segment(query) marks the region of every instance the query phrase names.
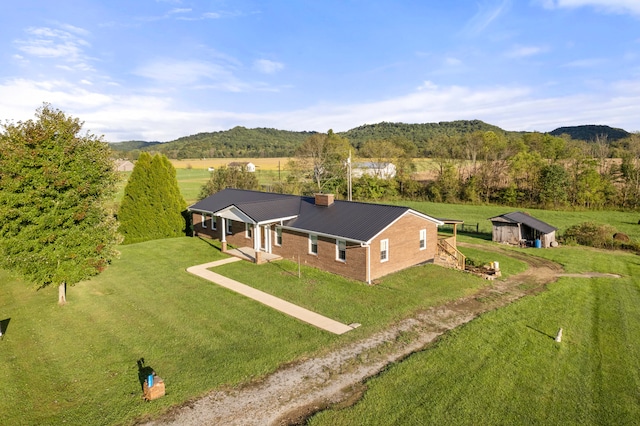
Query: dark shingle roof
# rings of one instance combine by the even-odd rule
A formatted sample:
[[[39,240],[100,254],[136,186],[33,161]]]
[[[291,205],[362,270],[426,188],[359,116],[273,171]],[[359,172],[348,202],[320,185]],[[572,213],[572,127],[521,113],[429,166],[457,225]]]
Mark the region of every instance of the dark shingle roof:
[[[235,206],[254,221],[258,222],[295,217],[282,223],[286,227],[303,231],[340,237],[346,239],[365,242],[370,240],[401,216],[412,210],[406,207],[345,201],[336,200],[331,206],[316,206],[314,197],[303,197],[290,195],[231,189],[225,189],[190,206],[189,210],[215,213],[231,206]],[[428,220],[439,221],[420,213],[414,212]]]
[[[341,237],[358,241],[369,241],[390,224],[408,211],[407,207],[372,204],[346,201],[335,201],[331,206],[317,206],[312,198],[302,199],[300,215],[286,224],[287,227],[323,234]]]
[[[493,222],[521,223],[527,226],[544,234],[548,234],[558,229],[550,225],[523,212],[513,212],[490,218],[489,220]]]
[[[257,222],[267,220],[293,216],[299,214],[300,197],[291,195],[244,190],[232,189],[224,189],[188,207],[189,211],[190,210],[214,213],[231,206],[235,206]]]

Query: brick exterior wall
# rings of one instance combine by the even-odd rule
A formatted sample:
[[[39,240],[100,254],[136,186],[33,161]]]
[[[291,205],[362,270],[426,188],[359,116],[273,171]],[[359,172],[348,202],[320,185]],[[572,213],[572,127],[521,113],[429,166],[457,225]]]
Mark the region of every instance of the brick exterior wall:
[[[372,241],[371,246],[371,276],[372,280],[417,264],[433,261],[437,248],[437,226],[431,222],[413,214],[407,213]],[[388,238],[388,261],[380,262],[380,241]],[[419,250],[420,229],[426,229],[426,246],[424,250]]]
[[[200,236],[220,240],[222,235],[221,230],[222,219],[217,217],[217,230],[211,230],[211,216],[207,216],[205,225],[207,226],[203,228],[202,221],[202,214],[193,212],[193,224],[194,236]],[[245,237],[245,224],[241,222],[232,221],[232,234],[227,234],[226,239],[227,243],[236,247],[253,247],[253,239]],[[228,221],[230,220],[225,220],[225,228]]]
[[[372,280],[417,264],[433,261],[437,250],[437,225],[411,213],[407,213],[373,240],[371,244],[370,278]],[[276,245],[275,227],[272,226],[272,253],[297,262],[299,254],[301,263],[360,281],[367,281],[367,247],[361,247],[359,243],[347,242],[346,251],[346,261],[336,260],[336,239],[318,236],[318,254],[310,254],[309,249],[309,234],[286,230],[282,230],[282,246]],[[217,231],[211,230],[211,217],[207,216],[206,227],[202,227],[202,215],[194,212],[193,217],[194,236],[200,236],[217,239],[221,239],[221,219],[217,218]],[[227,234],[226,239],[228,243],[236,247],[253,247],[253,239],[245,237],[245,223],[232,221],[233,234]],[[380,262],[380,241],[388,239],[388,261]],[[426,229],[426,246],[424,250],[419,250],[420,229]],[[264,235],[262,235],[262,244],[264,247]]]
[[[346,261],[337,260],[336,251],[336,240],[318,235],[318,255],[309,253],[309,234],[285,230],[282,231],[282,246],[273,245],[272,252],[285,258],[297,262],[299,254],[301,263],[327,271],[361,281],[366,281],[366,248],[351,242],[347,242],[346,249]]]

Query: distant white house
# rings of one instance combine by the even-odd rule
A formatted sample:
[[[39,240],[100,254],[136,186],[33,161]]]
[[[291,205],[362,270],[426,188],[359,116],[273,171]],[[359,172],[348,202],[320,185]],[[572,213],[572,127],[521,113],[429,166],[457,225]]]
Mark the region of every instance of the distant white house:
[[[249,162],[232,162],[228,164],[229,169],[230,168],[244,168],[247,172],[251,172],[251,173],[255,172],[256,167],[253,163]]]
[[[132,171],[134,167],[134,165],[131,161],[123,159],[120,159],[116,160],[116,170],[118,171],[125,172]]]
[[[362,177],[363,175],[367,175],[377,177],[383,179],[390,179],[396,176],[396,167],[393,163],[387,162],[361,162],[359,163],[355,163],[352,172],[352,176],[356,178]]]

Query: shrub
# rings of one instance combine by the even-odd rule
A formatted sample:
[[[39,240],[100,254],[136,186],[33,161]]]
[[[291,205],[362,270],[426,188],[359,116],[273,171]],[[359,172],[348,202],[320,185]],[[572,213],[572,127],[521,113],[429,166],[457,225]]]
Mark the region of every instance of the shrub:
[[[583,223],[569,227],[563,235],[565,243],[569,244],[574,243],[582,245],[600,248],[614,248],[616,245],[612,236],[616,233],[616,229],[609,225],[603,224],[598,224],[594,222],[583,222]]]

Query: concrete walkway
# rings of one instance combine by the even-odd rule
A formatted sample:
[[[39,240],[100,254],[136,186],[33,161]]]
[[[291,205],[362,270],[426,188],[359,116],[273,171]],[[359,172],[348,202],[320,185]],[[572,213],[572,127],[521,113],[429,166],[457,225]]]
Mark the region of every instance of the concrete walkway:
[[[354,328],[318,314],[316,313],[241,283],[208,270],[210,268],[238,261],[242,259],[234,257],[199,265],[194,266],[187,268],[187,272],[195,275],[250,298],[272,308],[280,311],[288,315],[335,334],[342,334],[348,332]]]

